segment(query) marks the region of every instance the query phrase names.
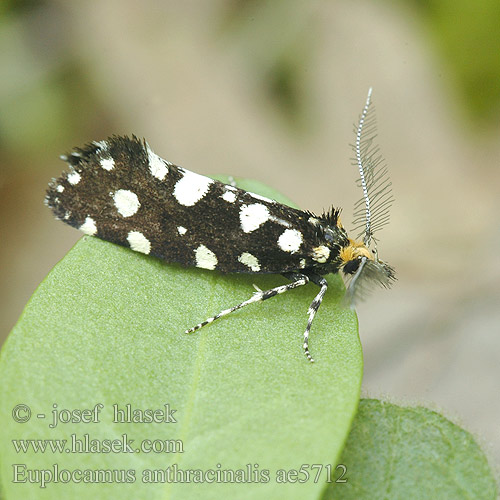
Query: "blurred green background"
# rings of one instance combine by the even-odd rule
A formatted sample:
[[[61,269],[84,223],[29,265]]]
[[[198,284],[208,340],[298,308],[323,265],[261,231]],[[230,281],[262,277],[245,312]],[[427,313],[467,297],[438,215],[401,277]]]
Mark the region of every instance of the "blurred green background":
[[[81,235],[53,218],[43,204],[46,183],[65,168],[58,156],[83,143],[123,133],[145,136],[158,154],[195,172],[255,178],[283,192],[302,207],[317,212],[332,205],[344,207],[344,220],[348,227],[353,204],[360,196],[355,185],[356,171],[350,164],[352,131],[369,87],[373,86],[379,126],[379,142],[390,169],[396,199],[391,222],[380,235],[379,254],[398,270],[398,282],[391,291],[377,293],[358,308],[365,359],[364,393],[370,396],[390,395],[436,407],[474,433],[493,460],[500,460],[500,362],[500,225],[498,220],[500,176],[500,2],[496,0],[360,1],[236,0],[188,1],[4,1],[0,3],[0,338],[3,342],[39,282]]]

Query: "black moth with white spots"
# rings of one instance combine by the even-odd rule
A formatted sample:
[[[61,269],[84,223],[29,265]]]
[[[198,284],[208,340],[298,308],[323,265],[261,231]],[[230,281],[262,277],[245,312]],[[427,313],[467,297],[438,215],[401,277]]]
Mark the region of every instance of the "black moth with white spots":
[[[358,242],[350,239],[340,221],[339,210],[333,209],[321,216],[295,209],[258,195],[189,171],[165,161],[154,153],[146,142],[133,137],[114,136],[105,141],[94,142],[61,158],[70,165],[69,172],[52,181],[47,192],[46,203],[53,211],[57,218],[85,233],[167,261],[222,272],[281,273],[292,282],[267,291],[256,291],[249,300],[222,312],[187,331],[191,332],[248,304],[269,298],[312,281],[321,288],[309,309],[309,319],[304,335],[303,349],[308,359],[313,361],[308,348],[309,331],[315,314],[327,289],[327,281],[321,276],[341,271],[352,279],[347,291],[354,297],[354,285],[365,277],[388,287],[394,276],[392,268],[378,259],[377,254],[368,250],[368,242]],[[368,110],[368,100],[362,118]]]

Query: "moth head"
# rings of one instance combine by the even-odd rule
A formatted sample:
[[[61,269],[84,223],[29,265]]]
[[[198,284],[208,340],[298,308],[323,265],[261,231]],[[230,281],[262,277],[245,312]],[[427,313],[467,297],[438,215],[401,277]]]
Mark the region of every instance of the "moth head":
[[[341,249],[339,256],[341,260],[341,270],[346,280],[346,299],[350,305],[354,305],[359,299],[367,295],[371,290],[377,286],[389,288],[395,279],[394,269],[389,265],[378,258],[378,254],[376,248],[372,251],[363,243],[349,239],[349,244]]]

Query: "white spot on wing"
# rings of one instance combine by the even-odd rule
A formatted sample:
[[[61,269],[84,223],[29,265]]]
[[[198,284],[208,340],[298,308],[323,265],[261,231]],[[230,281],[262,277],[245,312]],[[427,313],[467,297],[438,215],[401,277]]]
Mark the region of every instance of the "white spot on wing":
[[[328,259],[330,255],[330,250],[327,246],[320,245],[320,246],[313,248],[313,252],[312,256],[313,260],[314,260],[319,263],[325,263]]]
[[[202,199],[208,191],[210,186],[214,181],[204,176],[183,169],[184,174],[182,178],[176,183],[173,194],[180,204],[186,206],[192,206]]]
[[[140,232],[136,231],[131,231],[128,233],[127,240],[132,250],[146,254],[149,254],[151,249],[151,244],[149,240]]]
[[[92,236],[96,234],[97,230],[97,228],[94,220],[90,217],[86,217],[85,221],[79,228],[81,231],[88,235]]]
[[[247,193],[251,195],[251,196],[257,199],[271,203],[274,203],[275,201],[266,197],[250,192]]]
[[[134,215],[138,210],[140,206],[140,203],[136,194],[131,191],[127,190],[118,190],[113,194],[114,203],[118,211],[122,216],[127,217]]]
[[[112,158],[108,158],[110,159],[101,159],[100,164],[103,169],[107,171],[110,171],[114,169],[115,165],[114,159]]]
[[[182,226],[178,226],[177,229],[178,232],[180,236],[184,235],[187,231],[187,229],[186,228]]]
[[[147,145],[147,149],[148,159],[150,171],[152,175],[160,180],[164,180],[168,173],[168,168],[165,161],[157,155],[150,149],[149,145]]]
[[[200,245],[195,251],[196,267],[212,270],[216,267],[218,261],[216,255],[204,245]]]
[[[238,258],[238,261],[250,268],[252,271],[256,272],[260,271],[260,264],[257,258],[253,255],[247,252],[243,252]]]
[[[302,269],[306,267],[306,261],[305,259],[301,259],[299,263],[299,267]]]
[[[292,226],[290,222],[284,220],[276,217],[274,216],[270,216],[269,219],[270,220],[276,223],[285,227],[290,227]]]
[[[298,251],[303,240],[302,235],[298,230],[292,229],[286,229],[280,236],[278,240],[278,244],[281,249],[286,252],[293,253]]]
[[[235,193],[230,191],[225,191],[221,197],[221,198],[230,203],[234,203],[236,200],[236,195]]]
[[[93,141],[93,144],[98,147],[98,148],[102,150],[107,149],[108,145],[107,141]]]
[[[57,192],[62,193],[64,190],[65,189],[64,186],[60,185],[56,185],[58,186],[56,188]]]
[[[242,229],[246,233],[252,232],[258,228],[269,219],[269,212],[267,207],[261,204],[253,204],[249,205],[242,205],[240,212],[240,220]]]
[[[68,173],[67,179],[70,184],[75,185],[79,183],[81,179],[81,177],[79,173],[75,171],[74,171],[69,174]]]

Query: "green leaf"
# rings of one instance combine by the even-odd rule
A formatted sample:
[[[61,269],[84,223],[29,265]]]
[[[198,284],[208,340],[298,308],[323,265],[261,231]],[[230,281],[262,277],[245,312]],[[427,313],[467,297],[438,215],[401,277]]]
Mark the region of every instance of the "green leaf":
[[[345,483],[332,483],[323,496],[323,500],[405,499],[483,499],[493,500],[497,498],[497,486],[485,456],[470,434],[434,411],[421,407],[400,407],[380,400],[362,400],[340,461],[346,469],[343,479],[348,479]],[[343,467],[338,467],[335,473],[336,479],[343,473]]]
[[[328,276],[330,287],[312,328],[311,349],[317,363],[309,364],[302,352],[302,336],[307,320],[307,308],[319,289],[312,284],[248,307],[214,323],[190,336],[183,331],[224,308],[249,298],[254,283],[264,290],[285,282],[284,278],[274,275],[228,275],[170,264],[91,237],[84,237],[50,273],[32,297],[2,350],[0,362],[0,406],[2,426],[0,430],[1,476],[5,499],[29,498],[80,499],[85,497],[131,499],[226,498],[318,498],[325,483],[279,484],[275,478],[277,469],[299,469],[302,464],[337,462],[358,405],[362,370],[362,356],[355,313],[338,305],[344,290],[339,276]],[[15,453],[12,439],[69,439],[72,433],[79,439],[121,439],[125,433],[136,449],[142,440],[182,440],[183,453]],[[26,464],[26,469],[54,471],[54,464],[65,470],[135,470],[136,474],[133,484],[114,483],[52,482],[46,485],[13,483],[14,471],[12,464]],[[142,473],[146,468],[163,471],[176,463],[179,470],[252,470],[251,476],[227,478],[225,483],[199,482],[143,484]],[[161,409],[168,404],[177,423],[113,423],[113,404],[139,409]],[[97,423],[62,423],[51,429],[53,404],[58,410],[91,409],[98,403],[104,404]],[[10,412],[20,403],[30,406],[32,417],[27,423],[16,423]],[[243,182],[241,186],[277,198],[281,196]],[[18,469],[18,481],[29,477],[26,470]]]

